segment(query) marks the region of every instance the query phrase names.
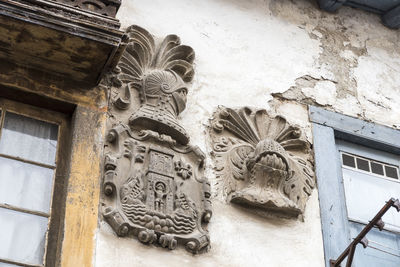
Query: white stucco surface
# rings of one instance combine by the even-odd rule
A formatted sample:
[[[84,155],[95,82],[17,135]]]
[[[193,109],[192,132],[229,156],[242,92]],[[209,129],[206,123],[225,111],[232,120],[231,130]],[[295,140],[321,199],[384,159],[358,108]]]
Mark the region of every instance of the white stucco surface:
[[[250,106],[268,109],[272,112],[284,115],[291,122],[303,127],[310,142],[312,137],[306,103],[324,106],[328,109],[395,127],[400,128],[400,56],[398,47],[399,33],[385,28],[375,15],[343,7],[337,14],[325,13],[318,9],[314,1],[208,0],[197,1],[177,0],[124,0],[118,14],[123,28],[133,24],[141,26],[158,38],[174,33],[181,37],[182,43],[193,47],[196,53],[194,81],[190,89],[187,108],[181,115],[181,121],[191,137],[192,144],[197,145],[204,151],[209,152],[206,131],[208,120],[218,105],[233,107]],[[97,236],[96,267],[149,266],[286,266],[311,267],[324,265],[323,247],[319,213],[318,193],[315,188],[308,201],[304,221],[296,220],[263,218],[231,204],[226,203],[219,192],[214,191],[214,214],[209,226],[211,241],[211,249],[207,254],[192,256],[182,249],[170,251],[155,247],[143,245],[135,239],[118,238],[107,224],[101,220]],[[210,179],[213,183],[212,162],[208,159],[207,170]]]
[[[97,237],[96,266],[190,266],[194,267],[229,266],[322,266],[322,251],[318,246],[321,242],[319,234],[320,228],[318,223],[309,223],[319,221],[319,215],[317,195],[315,190],[306,211],[307,222],[279,219],[269,220],[250,213],[245,209],[218,201],[214,201],[214,216],[208,228],[211,234],[211,250],[205,254],[193,256],[181,248],[171,251],[156,247],[143,245],[136,240],[116,237],[112,230],[107,223],[101,223],[100,230]]]
[[[243,106],[248,105],[263,108],[268,107],[267,101],[271,99],[270,92],[282,92],[291,86],[296,78],[311,72],[320,52],[319,42],[310,38],[307,32],[295,25],[270,15],[268,2],[258,1],[215,1],[211,0],[201,1],[156,1],[125,1],[119,12],[119,17],[124,28],[133,24],[140,25],[156,36],[160,38],[172,33],[177,34],[181,39],[183,44],[191,45],[196,52],[195,69],[196,73],[191,89],[186,111],[181,114],[182,122],[186,127],[194,143],[205,150],[204,137],[203,132],[198,131],[200,125],[205,124],[217,105],[234,106]]]

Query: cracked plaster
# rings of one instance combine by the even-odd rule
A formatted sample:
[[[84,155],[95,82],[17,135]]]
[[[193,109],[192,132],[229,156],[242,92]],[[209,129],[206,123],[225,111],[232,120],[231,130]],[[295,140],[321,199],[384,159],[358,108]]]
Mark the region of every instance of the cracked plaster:
[[[305,29],[312,38],[320,41],[321,52],[315,65],[322,75],[316,75],[312,72],[295,80],[295,85],[275,95],[279,100],[291,100],[325,107],[332,110],[396,128],[400,128],[399,109],[400,99],[398,95],[400,88],[396,72],[400,71],[398,42],[400,37],[400,32],[389,29],[378,23],[379,17],[362,11],[349,8],[344,8],[334,15],[315,9],[310,9],[316,5],[313,1],[271,1],[270,8],[274,14],[298,24],[301,28]],[[304,12],[308,16],[291,16],[289,9],[294,9],[293,5]],[[304,80],[315,80],[312,88],[302,82]],[[326,96],[320,96],[321,88],[325,89]],[[333,83],[336,87],[336,98],[333,90]],[[332,83],[325,83],[326,79]],[[325,84],[321,85],[322,80]]]

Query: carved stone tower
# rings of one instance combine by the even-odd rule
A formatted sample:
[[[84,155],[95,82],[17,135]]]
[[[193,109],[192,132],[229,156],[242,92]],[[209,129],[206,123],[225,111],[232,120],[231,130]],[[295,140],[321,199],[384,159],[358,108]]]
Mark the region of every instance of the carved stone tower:
[[[209,245],[209,236],[205,227],[211,217],[210,186],[204,175],[204,155],[199,148],[189,145],[189,136],[177,120],[177,115],[184,110],[186,104],[187,82],[192,81],[194,53],[191,47],[181,45],[177,35],[168,35],[158,46],[147,31],[137,26],[132,26],[127,29],[129,40],[116,69],[104,82],[112,94],[112,105],[109,118],[109,131],[105,148],[104,199],[103,216],[119,236],[137,236],[142,243],[157,243],[163,247],[175,249],[180,243],[193,253],[208,251]],[[141,103],[134,103],[136,99],[132,95],[137,95]]]

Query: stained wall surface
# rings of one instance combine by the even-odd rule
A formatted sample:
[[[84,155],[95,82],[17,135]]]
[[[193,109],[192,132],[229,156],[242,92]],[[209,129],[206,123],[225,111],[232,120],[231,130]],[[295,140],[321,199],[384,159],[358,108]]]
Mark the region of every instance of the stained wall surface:
[[[42,108],[39,112],[52,117],[55,110],[63,113],[65,124],[60,125],[63,133],[61,139],[63,144],[59,155],[60,159],[57,163],[57,168],[65,170],[60,172],[60,182],[55,185],[54,201],[63,202],[57,209],[52,211],[53,217],[60,220],[60,230],[54,229],[53,239],[59,238],[53,244],[58,247],[57,255],[51,256],[52,262],[47,261],[48,266],[93,266],[94,260],[92,256],[96,246],[95,239],[97,224],[100,189],[99,175],[101,168],[106,121],[107,101],[107,92],[100,87],[90,90],[85,90],[75,83],[68,84],[68,89],[58,87],[53,76],[24,68],[6,64],[2,62],[0,69],[0,96],[19,102]]]
[[[400,72],[399,32],[385,28],[378,17],[372,14],[344,7],[336,14],[325,13],[317,8],[315,1],[229,0],[210,0],[196,1],[174,0],[125,0],[117,14],[124,28],[135,23],[160,38],[172,33],[181,37],[182,43],[192,46],[196,53],[194,81],[190,89],[187,108],[181,115],[181,121],[191,137],[191,143],[210,153],[207,135],[208,120],[218,105],[233,107],[249,106],[266,109],[273,113],[284,115],[290,121],[304,128],[310,143],[312,138],[307,108],[307,103],[400,129]],[[304,221],[274,218],[265,218],[226,202],[214,185],[213,198],[214,212],[209,228],[211,239],[211,249],[207,254],[193,256],[182,249],[170,251],[152,246],[146,246],[135,240],[117,237],[110,227],[100,218],[96,241],[95,266],[200,266],[324,266],[324,259],[317,190],[314,190],[307,204]],[[208,155],[206,171],[211,182],[215,184],[212,161]]]

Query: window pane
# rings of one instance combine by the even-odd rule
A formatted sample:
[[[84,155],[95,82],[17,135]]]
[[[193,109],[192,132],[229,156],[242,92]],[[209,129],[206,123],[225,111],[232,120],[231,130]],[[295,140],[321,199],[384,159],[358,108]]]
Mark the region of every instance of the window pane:
[[[27,209],[49,213],[53,181],[53,171],[54,170],[38,166],[0,157],[0,203],[4,203]]]
[[[6,209],[0,208],[0,235],[1,239],[0,246],[0,258],[6,258],[15,261],[33,264],[42,264],[43,262],[44,249],[47,229],[48,219],[43,217],[14,211]]]
[[[0,267],[19,267],[21,266],[17,265],[5,263],[0,262]]]
[[[397,169],[393,167],[387,166],[385,166],[386,176],[392,178],[398,179],[398,176]]]
[[[356,161],[357,161],[357,165],[358,169],[366,171],[370,171],[369,166],[369,162],[366,160],[362,160],[364,159],[357,158]]]
[[[372,162],[371,163],[371,169],[373,173],[381,175],[384,175],[383,169],[383,165],[378,163]]]
[[[2,130],[2,135],[0,141],[0,153],[11,155],[42,163],[54,165],[56,152],[58,130],[58,126],[56,125],[8,112],[7,112],[5,116],[4,126]]]
[[[343,154],[342,153],[343,165],[355,168],[355,162],[354,157],[349,155]]]
[[[398,197],[400,190],[400,183],[394,182],[393,180],[385,179],[366,173],[359,172],[351,169],[342,168],[343,178],[346,200],[346,204],[348,217],[352,220],[368,223],[391,197]],[[385,223],[385,229],[392,231],[400,231],[400,217],[396,209],[389,209],[382,218]]]

